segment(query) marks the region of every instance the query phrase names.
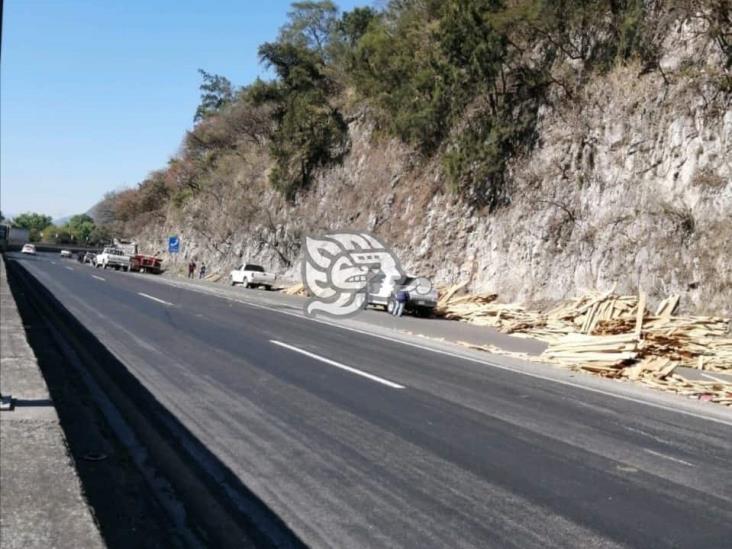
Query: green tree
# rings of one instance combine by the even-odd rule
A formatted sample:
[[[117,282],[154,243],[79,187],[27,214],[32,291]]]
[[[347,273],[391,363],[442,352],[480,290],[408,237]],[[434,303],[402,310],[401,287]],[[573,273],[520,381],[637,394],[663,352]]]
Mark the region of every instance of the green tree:
[[[40,238],[40,234],[43,230],[52,225],[52,218],[49,216],[32,212],[26,212],[15,217],[12,222],[14,226],[29,230],[31,241],[38,241]]]
[[[71,236],[75,238],[78,243],[85,243],[95,228],[94,220],[88,214],[80,214],[71,217],[65,226]]]
[[[88,244],[91,246],[98,246],[106,244],[112,241],[112,233],[110,229],[106,226],[102,226],[96,225],[89,236]]]
[[[69,229],[67,225],[47,227],[44,233],[44,241],[51,242],[58,244],[71,244],[77,242],[75,237]]]
[[[366,32],[371,22],[375,20],[378,15],[376,11],[369,7],[355,7],[352,11],[344,13],[336,26],[336,31],[343,42],[349,47],[354,48],[360,39]]]
[[[222,76],[209,73],[201,69],[197,70],[201,75],[203,80],[199,88],[201,91],[201,101],[196,111],[193,122],[197,122],[217,113],[223,108],[234,100],[235,96],[234,90],[230,81],[226,78]]]
[[[269,67],[273,68],[278,78],[270,83],[259,81],[249,89],[250,98],[257,104],[267,104],[272,107],[271,115],[275,128],[271,135],[269,149],[275,164],[270,173],[270,183],[289,199],[293,198],[299,189],[305,188],[309,183],[315,169],[337,160],[346,152],[348,145],[347,126],[339,110],[330,104],[329,98],[336,92],[337,86],[325,73],[322,57],[315,51],[301,45],[283,41],[263,44],[259,50],[261,60]]]
[[[324,53],[329,43],[338,20],[338,9],[332,1],[328,0],[314,1],[308,0],[293,3],[288,14],[289,21],[281,28],[278,41],[282,43],[289,43],[312,50],[320,54]]]

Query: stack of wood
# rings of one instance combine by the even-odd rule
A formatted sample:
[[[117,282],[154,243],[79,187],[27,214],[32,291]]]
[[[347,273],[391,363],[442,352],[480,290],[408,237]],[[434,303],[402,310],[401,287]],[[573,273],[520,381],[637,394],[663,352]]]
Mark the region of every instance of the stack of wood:
[[[302,283],[300,283],[281,290],[284,294],[288,295],[297,296],[307,296],[308,292]]]
[[[592,369],[600,370],[613,369],[617,365],[637,358],[639,353],[637,337],[632,333],[604,336],[598,336],[579,334],[569,334],[556,343],[551,345],[543,354],[544,359],[562,364],[591,365]]]
[[[456,295],[465,285],[464,283],[445,289],[440,289],[438,302],[435,311],[436,315],[448,319],[459,320],[483,326],[491,326],[500,328],[509,323],[524,323],[528,325],[534,325],[537,319],[534,314],[515,304],[503,304],[495,303],[498,294],[489,293]]]
[[[730,319],[714,317],[673,316],[679,304],[679,296],[672,296],[661,302],[654,313],[647,309],[645,296],[616,295],[612,292],[592,293],[567,301],[546,312],[529,311],[516,305],[495,303],[495,294],[459,296],[460,287],[452,287],[443,293],[438,305],[438,314],[446,318],[457,319],[475,324],[492,326],[503,332],[540,339],[550,344],[541,357],[545,361],[613,378],[628,378],[682,394],[702,397],[732,406],[732,382],[714,378],[704,381],[692,381],[683,377],[677,369],[682,366],[710,372],[732,372],[732,339],[729,335]]]

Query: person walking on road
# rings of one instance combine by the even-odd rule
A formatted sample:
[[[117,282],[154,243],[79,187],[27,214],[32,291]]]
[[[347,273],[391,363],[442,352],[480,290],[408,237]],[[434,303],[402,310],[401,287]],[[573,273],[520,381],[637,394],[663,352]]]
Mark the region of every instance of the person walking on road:
[[[188,278],[194,278],[195,274],[196,264],[194,260],[191,260],[188,265]]]
[[[404,311],[405,306],[409,299],[409,293],[405,290],[401,289],[396,292],[394,308],[393,312],[393,316],[397,317],[401,317]]]
[[[206,275],[206,266],[204,262],[202,262],[199,273],[199,279],[203,279]]]

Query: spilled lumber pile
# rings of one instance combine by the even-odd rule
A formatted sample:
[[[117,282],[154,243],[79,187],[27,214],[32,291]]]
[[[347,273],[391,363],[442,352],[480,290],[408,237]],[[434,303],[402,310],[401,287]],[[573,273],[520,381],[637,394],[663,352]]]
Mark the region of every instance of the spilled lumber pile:
[[[306,296],[308,295],[307,291],[302,283],[300,283],[281,290],[284,294],[288,295],[299,296]]]
[[[438,316],[496,328],[502,332],[546,341],[550,345],[541,356],[544,361],[610,378],[635,380],[655,387],[732,406],[732,382],[709,374],[716,372],[732,374],[732,337],[730,333],[730,318],[675,315],[679,302],[679,296],[672,296],[660,303],[654,312],[648,310],[645,295],[616,295],[612,291],[603,293],[595,292],[569,300],[545,312],[531,311],[517,305],[496,303],[496,294],[459,295],[460,286],[443,290],[438,305]],[[687,379],[680,374],[680,366],[707,372],[703,381]]]

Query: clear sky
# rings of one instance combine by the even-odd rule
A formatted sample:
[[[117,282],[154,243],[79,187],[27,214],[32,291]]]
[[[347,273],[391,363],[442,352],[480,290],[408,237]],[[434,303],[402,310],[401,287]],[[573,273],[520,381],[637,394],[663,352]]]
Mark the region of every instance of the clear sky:
[[[290,0],[4,0],[0,94],[0,177],[0,208],[5,216],[33,210],[56,217],[84,212],[101,198],[105,192],[138,183],[152,170],[162,167],[176,153],[186,129],[190,128],[199,97],[199,68],[226,76],[240,86],[267,72],[258,64],[257,49],[262,42],[274,39],[288,12]],[[372,3],[368,0],[335,0],[342,10]]]

